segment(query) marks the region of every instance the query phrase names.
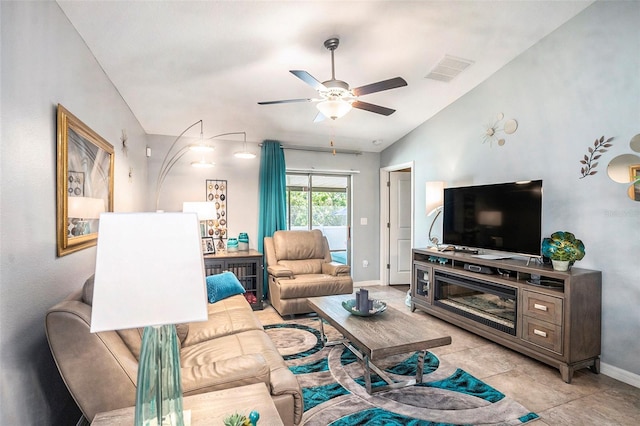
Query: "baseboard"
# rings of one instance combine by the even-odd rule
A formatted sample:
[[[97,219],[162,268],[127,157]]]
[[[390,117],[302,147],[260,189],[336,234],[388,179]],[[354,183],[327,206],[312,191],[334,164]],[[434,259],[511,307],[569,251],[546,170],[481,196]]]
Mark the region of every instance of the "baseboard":
[[[380,280],[372,280],[370,281],[363,281],[355,282],[353,283],[354,287],[372,286],[379,285],[377,286],[382,285]]]
[[[640,375],[635,374],[630,372],[608,364],[601,362],[600,367],[601,373],[605,375],[630,385],[640,389]]]

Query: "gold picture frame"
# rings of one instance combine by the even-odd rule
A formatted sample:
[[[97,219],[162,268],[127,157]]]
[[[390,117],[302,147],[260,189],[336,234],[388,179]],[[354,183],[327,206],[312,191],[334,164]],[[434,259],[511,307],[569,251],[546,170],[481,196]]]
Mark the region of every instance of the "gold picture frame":
[[[630,181],[631,185],[630,185],[628,194],[631,199],[635,201],[640,201],[640,182],[637,181],[640,177],[640,164],[639,164],[629,166],[630,176]]]
[[[96,245],[98,236],[97,230],[100,212],[113,212],[114,166],[114,147],[58,103],[57,110],[57,256],[63,256]]]

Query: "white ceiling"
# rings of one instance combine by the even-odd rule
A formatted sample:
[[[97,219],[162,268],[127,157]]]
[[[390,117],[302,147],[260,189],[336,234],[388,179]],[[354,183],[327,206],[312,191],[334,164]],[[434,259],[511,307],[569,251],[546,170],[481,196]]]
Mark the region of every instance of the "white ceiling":
[[[250,143],[274,138],[289,146],[328,147],[332,139],[336,148],[360,151],[381,151],[472,89],[531,46],[590,5],[593,1],[492,1],[76,1],[58,0],[59,5],[87,44],[147,133],[178,136],[188,125],[203,119],[205,137],[227,132],[246,131]],[[317,111],[313,102],[260,106],[258,101],[316,97],[313,89],[291,74],[288,70],[306,70],[321,82],[331,78],[330,52],[322,45],[325,40],[336,35],[341,43],[335,53],[335,78],[348,82],[352,88],[398,76],[406,80],[409,86],[363,96],[361,100],[398,110],[389,117],[355,109],[341,119],[313,123]],[[424,78],[445,54],[471,60],[475,63],[448,84]],[[488,118],[500,111],[487,111]]]

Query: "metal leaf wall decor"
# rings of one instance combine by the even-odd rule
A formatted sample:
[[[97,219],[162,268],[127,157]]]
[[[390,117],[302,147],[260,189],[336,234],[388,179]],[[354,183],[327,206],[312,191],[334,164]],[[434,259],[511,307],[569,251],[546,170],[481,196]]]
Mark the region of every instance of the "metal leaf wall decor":
[[[580,161],[583,165],[580,170],[581,175],[579,179],[594,175],[598,172],[594,170],[598,165],[597,160],[613,145],[611,142],[614,138],[612,137],[605,140],[604,135],[600,138],[595,140],[593,147],[589,146],[588,151]]]

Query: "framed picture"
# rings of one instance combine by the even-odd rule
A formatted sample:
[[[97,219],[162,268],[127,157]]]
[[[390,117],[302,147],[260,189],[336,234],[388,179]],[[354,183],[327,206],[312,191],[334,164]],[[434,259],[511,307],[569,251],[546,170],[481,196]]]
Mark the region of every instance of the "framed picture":
[[[96,245],[98,236],[99,213],[113,211],[114,165],[114,148],[110,144],[62,106],[58,105],[57,112],[57,256],[63,256]]]
[[[630,181],[632,184],[629,189],[629,197],[633,200],[640,201],[640,164],[639,164],[629,166],[630,174]]]
[[[202,240],[202,248],[203,254],[215,254],[215,245],[213,239],[213,237],[204,237],[200,240]]]

